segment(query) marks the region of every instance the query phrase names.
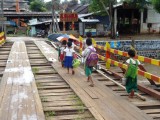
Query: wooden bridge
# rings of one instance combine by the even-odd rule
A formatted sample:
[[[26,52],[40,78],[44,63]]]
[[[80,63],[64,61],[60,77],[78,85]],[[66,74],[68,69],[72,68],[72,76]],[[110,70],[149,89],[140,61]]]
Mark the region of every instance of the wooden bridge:
[[[124,89],[116,86],[116,82],[109,81],[110,78],[106,78],[105,75],[99,74],[96,70],[93,74],[93,79],[95,83],[95,87],[89,87],[85,77],[83,68],[80,67],[75,70],[75,75],[67,74],[67,70],[61,67],[61,66],[57,59],[57,52],[52,45],[47,43],[44,41],[36,41],[27,43],[23,41],[18,41],[5,47],[6,43],[0,47],[0,66],[1,70],[0,97],[0,120],[41,120],[48,119],[52,120],[73,119],[95,120],[93,119],[102,120],[144,120],[159,119],[160,117],[159,115],[160,109],[159,110],[160,102],[155,97],[151,97],[151,95],[144,93],[143,94],[140,90],[139,94],[144,95],[146,102],[138,98],[134,98],[133,100],[128,100],[127,94]],[[74,103],[73,96],[69,97],[67,96],[72,93],[73,93],[79,97],[84,104],[83,108],[83,112],[75,112],[82,110],[82,106],[77,108],[80,104]],[[47,68],[46,72],[41,72],[32,68],[36,66],[40,68],[40,67]],[[41,97],[42,93],[46,95],[46,99]],[[50,68],[54,69],[55,72],[47,70]],[[43,77],[47,75],[45,80],[39,78]],[[82,113],[88,110],[87,115]],[[157,91],[155,96],[160,95]],[[53,111],[48,114],[45,114],[49,111]],[[39,83],[41,81],[41,85],[46,85],[42,87]],[[6,52],[9,55],[5,57]],[[110,63],[117,64],[111,61]],[[37,84],[36,79],[39,79]],[[42,64],[42,57],[44,62]],[[112,80],[116,79],[118,78],[112,78]],[[63,90],[65,93],[61,94]],[[156,79],[151,77],[150,79]],[[63,79],[64,83],[61,83]],[[110,89],[111,86],[114,89]],[[116,94],[115,91],[119,91]],[[29,50],[34,52],[27,51]],[[159,78],[156,82],[158,82]]]

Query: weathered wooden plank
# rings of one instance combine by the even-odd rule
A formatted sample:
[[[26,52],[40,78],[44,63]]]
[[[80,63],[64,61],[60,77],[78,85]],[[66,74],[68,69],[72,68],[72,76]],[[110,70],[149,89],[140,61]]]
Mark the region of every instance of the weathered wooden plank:
[[[57,83],[40,83],[40,85],[45,86],[59,86],[68,85],[64,82],[59,82],[61,83],[55,82]]]
[[[74,92],[68,92],[64,93],[40,93],[41,96],[47,96],[45,97],[50,96],[61,96],[70,95],[74,95]]]
[[[148,114],[152,117],[154,118],[152,119],[159,120],[160,118],[160,114],[159,113],[157,114]]]
[[[33,73],[32,73],[27,54],[26,49],[24,42],[15,42],[12,47],[11,51],[8,58],[8,62],[7,62],[5,71],[3,75],[2,80],[0,87],[0,119],[5,120],[16,119],[14,120],[30,119],[39,120],[43,120],[45,119],[41,104],[40,99],[38,95],[37,89],[35,85],[35,81],[33,77]],[[8,115],[5,114],[8,113]]]
[[[158,108],[156,109],[147,109],[143,110],[145,113],[150,114],[160,114],[160,109]]]
[[[88,113],[90,112],[87,112],[83,114],[67,115],[62,115],[51,117],[47,117],[47,120],[75,120],[77,119],[82,120],[80,119],[85,120],[89,119],[87,120],[91,119],[89,120],[93,119],[92,115],[90,114]]]
[[[13,80],[10,78],[14,77],[14,73],[8,71],[10,70],[7,68],[13,68],[14,66],[15,65],[9,62],[8,63],[4,72],[4,74],[2,78],[2,80],[0,86],[0,105],[1,103],[0,110],[1,108],[0,114],[0,118],[4,120],[6,120],[11,116],[6,116],[4,115],[10,111],[9,107],[10,108],[10,106],[9,106],[11,101],[12,96],[11,95]],[[9,59],[13,59],[11,58],[15,56],[11,55],[10,54]]]
[[[50,99],[56,100],[61,99],[68,99],[66,100],[74,99],[78,99],[78,98],[75,94],[73,95],[57,96],[55,97],[53,96],[41,96],[41,99],[45,98]]]
[[[72,92],[72,90],[70,89],[61,89],[55,90],[57,89],[53,90],[41,90],[37,91],[41,94],[42,93],[59,93]]]
[[[44,107],[44,111],[53,111],[57,112],[64,111],[78,111],[80,109],[87,110],[87,108],[86,107],[78,106],[64,106],[60,107]]]
[[[67,85],[62,85],[64,86],[60,85],[62,86],[37,86],[38,89],[58,89],[71,88]]]
[[[47,79],[57,79],[55,78],[59,79],[59,75],[55,74],[51,74],[53,75],[47,75],[49,76],[43,75],[35,75],[36,81],[40,80],[38,79],[44,79],[42,80]]]
[[[57,77],[58,78],[52,78],[54,79],[48,78],[49,79],[45,78],[43,80],[43,78],[36,80],[36,82],[37,84],[42,83],[55,83],[59,82],[57,83],[64,82],[63,80]]]
[[[55,101],[53,102],[43,102],[43,106],[46,107],[56,107],[69,106],[73,106],[74,107],[78,105],[78,103],[71,101]]]
[[[159,106],[160,108],[160,102],[159,101],[155,102],[151,101],[148,101],[144,102],[133,102],[136,106],[141,107],[146,107],[149,106],[147,107],[155,106]]]

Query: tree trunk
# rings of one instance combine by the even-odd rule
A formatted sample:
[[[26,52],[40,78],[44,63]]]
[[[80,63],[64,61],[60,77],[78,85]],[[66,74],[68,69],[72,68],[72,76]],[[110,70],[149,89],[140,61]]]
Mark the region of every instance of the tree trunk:
[[[113,10],[113,3],[114,2],[110,1],[109,6],[110,19],[111,25],[111,38],[114,39],[115,39],[115,32],[114,23]]]

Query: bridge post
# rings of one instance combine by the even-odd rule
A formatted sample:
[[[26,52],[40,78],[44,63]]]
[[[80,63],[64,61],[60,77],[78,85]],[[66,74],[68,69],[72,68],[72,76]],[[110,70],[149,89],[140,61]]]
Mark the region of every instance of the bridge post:
[[[79,52],[81,56],[82,54],[83,43],[83,39],[80,35],[79,37],[80,47]]]
[[[93,46],[97,43],[96,42],[94,38],[92,38],[92,42]]]
[[[106,51],[106,59],[110,58],[110,52],[107,50]],[[110,45],[107,41],[105,46],[106,48],[107,49],[111,48],[110,47]],[[110,67],[110,63],[106,62],[106,68],[109,69]]]

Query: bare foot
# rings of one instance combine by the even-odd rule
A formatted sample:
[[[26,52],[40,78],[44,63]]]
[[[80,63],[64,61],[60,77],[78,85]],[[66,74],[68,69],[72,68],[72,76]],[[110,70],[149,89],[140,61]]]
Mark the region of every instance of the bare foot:
[[[134,97],[129,95],[128,98],[132,98]]]
[[[73,69],[72,71],[72,75],[76,74],[75,73]]]
[[[134,95],[134,90],[132,90],[130,94],[133,98]]]
[[[89,82],[89,76],[87,79],[87,82]]]
[[[128,97],[131,98],[133,98],[134,94],[134,90],[132,90]]]

